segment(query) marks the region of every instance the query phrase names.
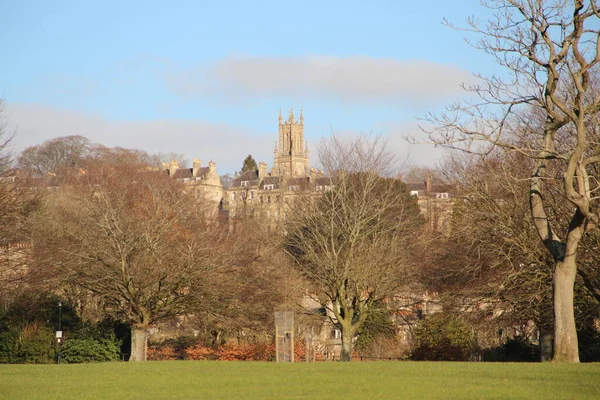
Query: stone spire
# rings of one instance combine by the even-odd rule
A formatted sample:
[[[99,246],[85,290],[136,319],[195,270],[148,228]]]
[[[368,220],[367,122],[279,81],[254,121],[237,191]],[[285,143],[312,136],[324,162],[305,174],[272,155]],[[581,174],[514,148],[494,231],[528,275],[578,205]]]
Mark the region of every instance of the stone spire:
[[[300,115],[300,125],[304,125],[304,118],[303,113],[303,109],[301,106]]]

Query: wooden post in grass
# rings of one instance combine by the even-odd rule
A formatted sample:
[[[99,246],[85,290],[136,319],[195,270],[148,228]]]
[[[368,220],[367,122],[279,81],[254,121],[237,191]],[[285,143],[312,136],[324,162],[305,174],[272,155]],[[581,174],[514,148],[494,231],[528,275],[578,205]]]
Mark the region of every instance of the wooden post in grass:
[[[276,355],[276,362],[294,362],[294,313],[287,311],[279,311],[275,313],[275,333]]]

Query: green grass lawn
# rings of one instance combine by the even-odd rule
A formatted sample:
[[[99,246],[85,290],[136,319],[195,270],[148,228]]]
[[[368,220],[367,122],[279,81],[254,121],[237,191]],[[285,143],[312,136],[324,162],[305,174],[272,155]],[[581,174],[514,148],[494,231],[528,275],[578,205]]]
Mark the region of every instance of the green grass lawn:
[[[600,363],[575,365],[491,363],[365,362],[343,363],[330,362],[285,364],[253,362],[180,361],[55,365],[0,365],[0,399],[180,399],[446,399],[600,399]]]

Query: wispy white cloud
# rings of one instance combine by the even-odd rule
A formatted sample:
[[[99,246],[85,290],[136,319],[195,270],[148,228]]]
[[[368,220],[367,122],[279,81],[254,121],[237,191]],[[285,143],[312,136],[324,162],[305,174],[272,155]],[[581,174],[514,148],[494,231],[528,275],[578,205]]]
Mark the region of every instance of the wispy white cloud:
[[[97,143],[113,147],[120,147],[145,150],[151,153],[182,153],[190,160],[198,157],[204,166],[211,159],[216,162],[219,173],[232,172],[241,167],[244,158],[251,152],[256,159],[271,162],[274,138],[272,134],[257,132],[243,127],[199,121],[111,121],[96,115],[58,109],[42,106],[25,104],[5,103],[5,113],[7,117],[7,132],[16,132],[12,145],[15,154],[29,146],[38,144],[52,138],[70,135],[82,135]]]
[[[289,96],[306,99],[322,98],[353,102],[387,102],[391,101],[414,102],[426,102],[435,101],[459,93],[461,83],[471,83],[474,79],[470,73],[457,67],[423,60],[400,60],[388,58],[376,58],[364,56],[342,57],[317,56],[305,57],[233,57],[220,60],[208,65],[175,73],[171,72],[165,74],[165,80],[169,88],[180,95],[189,96],[216,96],[225,101],[233,101],[250,98],[278,96]]]
[[[94,142],[113,147],[120,147],[145,150],[150,153],[183,153],[188,160],[199,157],[204,165],[210,160],[215,160],[219,173],[232,172],[241,168],[242,161],[250,153],[258,161],[266,161],[270,166],[272,163],[274,143],[277,139],[276,131],[260,132],[244,127],[200,121],[159,120],[155,121],[112,121],[94,114],[89,114],[37,105],[25,104],[5,103],[5,113],[8,118],[7,131],[16,133],[13,143],[13,150],[16,154],[28,146],[39,144],[46,140],[57,137],[71,135],[81,135],[87,137]],[[442,150],[431,145],[411,145],[403,139],[409,135],[419,136],[420,131],[416,123],[405,123],[391,122],[379,124],[372,132],[382,134],[387,143],[388,150],[394,153],[400,162],[432,166],[442,158]],[[324,131],[324,135],[334,134],[343,137],[354,137],[367,133],[362,131],[334,128],[330,131]],[[313,135],[309,142],[309,148],[311,152],[311,165],[318,166],[317,149],[320,137]]]

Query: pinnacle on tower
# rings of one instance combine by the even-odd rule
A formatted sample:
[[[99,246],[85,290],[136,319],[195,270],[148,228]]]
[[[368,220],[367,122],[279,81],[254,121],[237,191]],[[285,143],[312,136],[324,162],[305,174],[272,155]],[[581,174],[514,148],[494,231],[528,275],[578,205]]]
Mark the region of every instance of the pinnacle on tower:
[[[294,120],[293,107],[290,107],[289,114],[289,123],[292,124],[294,123]]]
[[[300,115],[300,125],[303,125],[304,123],[303,109],[301,106]]]
[[[280,107],[279,114],[279,124],[282,125],[283,121],[282,115],[282,111]]]

